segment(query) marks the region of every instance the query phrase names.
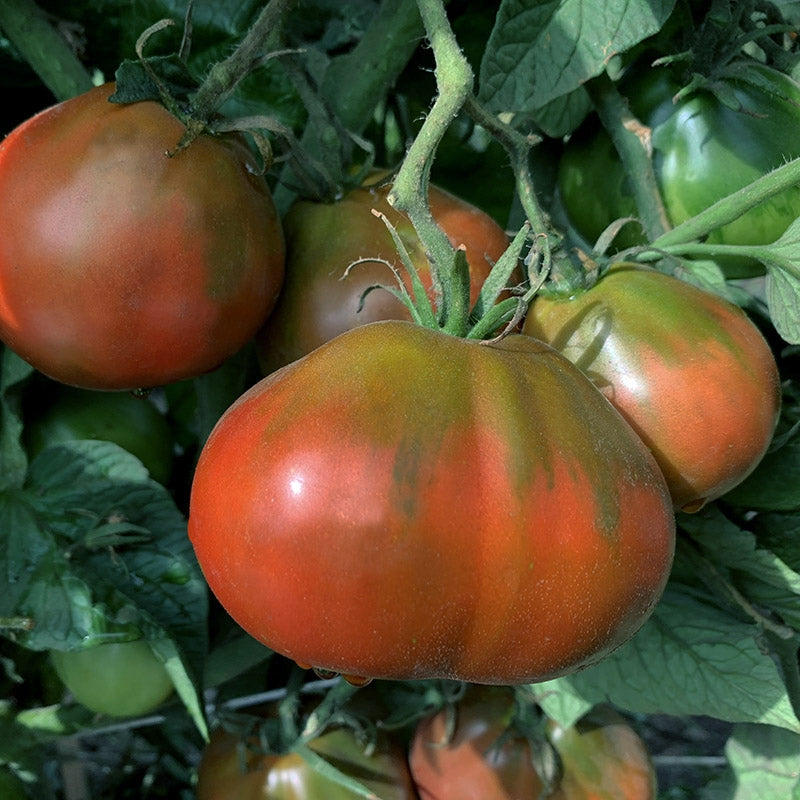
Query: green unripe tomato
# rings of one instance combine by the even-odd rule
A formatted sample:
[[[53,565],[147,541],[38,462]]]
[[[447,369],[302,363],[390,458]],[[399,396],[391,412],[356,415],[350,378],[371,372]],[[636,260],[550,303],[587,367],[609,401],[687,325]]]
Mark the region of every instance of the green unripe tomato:
[[[148,399],[121,392],[102,392],[60,386],[44,408],[33,410],[25,432],[29,454],[33,457],[47,446],[73,440],[95,439],[116,443],[141,460],[154,479],[162,483],[168,482],[172,470],[174,437],[166,419]]]
[[[81,650],[69,651],[52,651],[51,656],[56,672],[78,702],[95,712],[115,717],[136,716],[150,712],[167,699],[173,690],[173,684],[163,664],[156,656],[146,641],[142,639],[133,641],[107,643]]]
[[[800,157],[800,84],[784,74],[762,64],[742,61],[735,65],[736,71],[718,78],[713,84],[672,101],[687,80],[673,68],[654,68],[640,62],[620,81],[619,90],[629,101],[632,112],[651,132],[653,167],[669,221],[674,227],[791,159]],[[607,225],[619,218],[638,215],[630,181],[607,133],[592,118],[569,139],[559,165],[558,183],[561,200],[572,225],[592,244]],[[709,244],[738,245],[763,245],[775,241],[800,214],[800,186],[792,186],[753,208],[735,220],[712,231],[705,240]],[[717,260],[728,277],[733,278],[763,274],[765,268],[756,260],[725,255]],[[620,250],[646,241],[639,225],[630,223],[623,227],[613,243]]]

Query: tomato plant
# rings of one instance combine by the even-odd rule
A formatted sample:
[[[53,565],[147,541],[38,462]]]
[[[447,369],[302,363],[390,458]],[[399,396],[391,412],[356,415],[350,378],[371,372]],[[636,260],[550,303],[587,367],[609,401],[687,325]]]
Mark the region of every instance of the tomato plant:
[[[530,308],[522,331],[552,344],[594,380],[650,447],[664,473],[677,508],[693,511],[737,485],[755,468],[771,441],[780,411],[779,375],[774,357],[762,334],[740,308],[717,296],[659,271],[627,264],[614,265],[592,288],[570,299],[538,297]]]
[[[409,312],[400,300],[388,291],[377,289],[365,294],[371,287],[396,285],[390,264],[410,283],[387,226],[372,210],[382,213],[396,229],[409,253],[432,299],[435,293],[424,248],[407,217],[393,209],[386,199],[391,184],[381,184],[378,174],[336,202],[325,203],[302,200],[294,204],[284,220],[287,249],[287,275],[276,307],[258,337],[259,359],[266,374],[304,355],[337,335],[362,324],[385,319],[409,319]],[[477,208],[434,186],[428,191],[431,213],[455,247],[464,246],[470,269],[471,302],[475,301],[491,267],[506,249],[508,242],[505,232],[493,219]]]
[[[257,740],[248,740],[222,727],[217,727],[204,751],[198,767],[197,800],[314,800],[319,797],[328,800],[349,800],[360,796],[315,769],[296,752],[269,755],[259,751]],[[408,769],[405,752],[399,742],[382,736],[373,749],[369,749],[348,728],[335,728],[327,731],[311,741],[309,747],[345,774],[356,779],[384,800],[413,800],[416,796]]]
[[[187,147],[174,153],[185,126],[155,101],[124,104],[109,102],[115,84],[106,84],[35,115],[12,132],[0,146],[0,339],[48,376],[71,385],[104,390],[146,388],[201,374],[214,368],[248,342],[275,302],[283,274],[283,238],[267,183],[256,173],[255,162],[242,140],[201,135]]]
[[[674,99],[685,83],[678,68],[656,68],[637,62],[620,84],[620,91],[629,99],[632,111],[651,131],[654,170],[670,222],[675,226],[792,158],[800,156],[800,145],[791,132],[800,124],[800,86],[791,77],[754,61],[742,62],[700,88]],[[592,244],[614,219],[638,215],[630,185],[630,180],[608,136],[593,117],[568,143],[559,164],[558,184],[563,205],[572,224]],[[800,185],[795,185],[708,234],[707,243],[756,245],[774,242],[800,214]],[[719,260],[731,278],[763,273],[763,265],[748,259],[726,256]],[[614,243],[619,249],[644,242],[640,229],[631,223],[622,229]]]
[[[513,692],[504,687],[471,687],[457,703],[423,719],[416,727],[410,748],[409,767],[422,800],[510,800],[539,797],[555,800],[652,800],[656,797],[656,776],[645,743],[622,716],[608,707],[597,706],[572,726],[565,728],[551,720],[527,732],[516,722]]]
[[[51,659],[58,675],[78,702],[95,712],[115,717],[140,715],[152,711],[167,699],[173,691],[173,684],[163,664],[144,640],[110,642],[79,650],[62,651],[56,650],[51,651]]]
[[[800,237],[795,85],[800,57],[797,4],[773,0],[718,2],[468,0],[245,0],[239,3],[103,0],[16,0],[0,3],[0,84],[4,95],[0,175],[0,761],[41,798],[194,796],[198,762],[212,725],[237,726],[244,709],[281,696],[279,720],[241,729],[240,760],[292,753],[358,792],[329,759],[305,744],[328,730],[395,731],[407,745],[418,721],[474,683],[518,683],[511,742],[520,728],[543,777],[562,795],[574,780],[605,789],[586,753],[600,734],[582,715],[603,702],[623,712],[652,747],[662,795],[724,800],[796,796],[800,771],[800,549],[800,388]],[[130,697],[146,673],[103,668],[101,642],[131,640],[145,631],[176,692],[154,712],[114,719],[76,703],[54,671],[52,649],[84,659],[84,684],[94,689],[119,674]],[[168,481],[152,481],[129,449],[158,473],[146,450],[95,439],[36,445],[39,422],[69,394],[91,409],[91,437],[111,417],[130,434],[140,429],[126,390],[160,384],[150,397],[170,431],[145,437],[176,457]],[[599,372],[613,345],[631,358],[621,386],[652,379],[645,405],[664,439],[648,439]],[[623,257],[577,251],[559,197],[578,228],[635,212],[647,234],[626,223],[614,245],[639,244]],[[581,312],[546,342],[519,334],[527,307],[530,326],[566,284]],[[638,261],[713,288],[748,310],[764,341],[736,310],[635,267],[607,270],[614,260]],[[388,186],[348,190],[358,169],[384,167]],[[594,336],[595,346],[573,364],[559,348]],[[354,713],[349,699],[375,691],[379,707]],[[618,147],[592,150],[598,118]],[[715,203],[729,177],[756,184]],[[738,487],[724,491],[754,464],[774,428],[767,455]],[[403,271],[405,249],[420,272],[422,288]],[[413,287],[413,310],[396,302],[400,284]],[[322,700],[307,716],[293,713],[309,695]],[[397,243],[372,209],[382,210],[400,237]],[[581,178],[573,200],[564,175]]]
[[[674,522],[664,480],[642,443],[583,375],[548,346],[517,334],[487,347],[398,320],[358,327],[258,383],[224,414],[201,453],[192,488],[188,532],[212,591],[242,627],[270,647],[303,664],[357,676],[397,678],[445,677],[489,683],[538,681],[593,662],[629,638],[649,614],[664,585],[672,558]]]
[[[96,439],[114,442],[139,458],[155,480],[165,484],[169,479],[173,460],[174,434],[165,416],[146,398],[140,398],[128,393],[99,392],[63,386],[49,389],[45,399],[32,404],[25,431],[26,443],[32,458],[49,445],[77,439]]]

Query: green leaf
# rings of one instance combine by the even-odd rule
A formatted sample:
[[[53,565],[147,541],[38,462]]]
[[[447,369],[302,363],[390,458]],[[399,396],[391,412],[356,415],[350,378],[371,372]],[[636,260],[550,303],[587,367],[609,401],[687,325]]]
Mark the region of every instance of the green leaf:
[[[702,796],[703,800],[750,800],[780,798],[796,800],[800,797],[800,738],[797,734],[771,726],[748,724],[736,725],[726,745],[725,752],[729,765],[724,773],[706,788]]]
[[[124,60],[116,72],[115,77],[117,89],[109,98],[109,102],[122,103],[133,103],[148,100],[160,102],[162,98],[158,83],[175,99],[184,99],[198,88],[199,84],[189,72],[184,62],[176,55],[151,57],[147,59],[148,68],[139,60]]]
[[[682,515],[680,523],[682,529],[689,533],[715,567],[728,570],[741,596],[755,607],[766,608],[780,616],[784,623],[800,631],[800,574],[771,550],[751,532],[740,528],[730,520],[726,519],[718,509],[713,506],[696,515]]]
[[[32,367],[9,349],[0,347],[0,490],[21,486],[24,480],[27,467],[27,457],[20,441],[23,425],[20,409],[20,400],[16,388],[34,372]]]
[[[783,339],[791,344],[800,344],[800,278],[766,259],[762,259],[767,267],[766,286],[766,296],[771,320],[776,329]],[[794,248],[784,242],[780,248],[787,251],[788,257],[793,258],[796,264],[800,264],[800,242]],[[769,247],[774,248],[778,247],[777,243]],[[798,225],[794,222],[791,228]],[[800,234],[800,225],[797,230]]]
[[[503,0],[480,67],[480,99],[492,112],[531,115],[552,101],[576,91],[589,79],[601,73],[612,58],[659,31],[674,6],[674,0],[522,0]]]
[[[755,510],[779,510],[783,511],[800,509],[800,437],[794,437],[777,448],[766,453],[761,462],[749,477],[725,495],[724,502],[744,508]]]
[[[537,685],[535,689],[545,711],[557,720],[565,701],[558,696],[563,693],[593,705],[600,702],[610,702],[632,712],[673,714],[677,716],[701,714],[732,722],[763,722],[800,733],[800,723],[788,699],[785,685],[773,658],[764,651],[757,626],[740,620],[671,586],[665,593],[651,618],[632,640],[598,664],[579,673]]]
[[[207,589],[186,533],[186,522],[165,487],[149,478],[146,468],[137,459],[115,444],[96,441],[77,441],[49,447],[32,461],[24,489],[0,493],[0,526],[5,546],[0,549],[0,571],[9,589],[0,593],[0,616],[12,620],[32,620],[32,626],[13,625],[5,634],[32,650],[73,649],[107,641],[146,638],[165,663],[179,693],[202,731],[204,727],[198,687],[206,652]],[[110,525],[114,536],[99,535]]]

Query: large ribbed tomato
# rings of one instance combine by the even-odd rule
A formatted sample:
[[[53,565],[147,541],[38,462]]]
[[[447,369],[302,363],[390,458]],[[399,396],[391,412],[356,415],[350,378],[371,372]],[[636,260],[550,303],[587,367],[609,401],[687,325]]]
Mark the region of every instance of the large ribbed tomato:
[[[779,374],[772,352],[760,332],[741,309],[719,297],[666,274],[632,264],[615,264],[593,288],[569,298],[536,297],[528,312],[523,331],[556,347],[595,381],[652,450],[666,478],[677,508],[693,511],[732,488],[754,469],[771,441],[780,408]]]
[[[250,340],[276,300],[283,274],[283,238],[271,195],[245,144],[237,137],[198,136],[188,147],[170,156],[184,133],[184,125],[157,102],[142,102],[123,105],[107,101],[115,86],[109,83],[41,112],[18,127],[0,145],[0,339],[44,373],[60,381],[87,388],[113,390],[155,386],[210,371]]]
[[[286,278],[276,306],[257,338],[259,358],[265,374],[302,356],[342,332],[370,322],[391,319],[410,319],[407,308],[388,291],[377,289],[364,296],[369,287],[379,285],[396,286],[395,278],[387,263],[398,269],[412,289],[390,233],[383,221],[372,212],[377,210],[387,217],[400,235],[432,299],[430,267],[422,245],[407,216],[393,209],[386,199],[391,185],[381,183],[379,173],[334,203],[300,201],[294,204],[284,219],[287,251]],[[508,239],[503,229],[486,213],[441,189],[431,186],[428,197],[432,215],[455,247],[463,246],[469,266],[471,299],[474,303],[490,269],[507,247]],[[374,259],[360,263],[348,270],[358,259]]]
[[[413,736],[410,754],[410,769],[422,800],[518,800],[542,797],[551,800],[653,800],[656,796],[656,774],[644,742],[622,716],[608,707],[596,706],[573,726],[565,728],[548,719],[543,731],[529,740],[521,729],[514,727],[514,695],[507,687],[468,687],[465,696],[451,709],[444,709],[420,722]],[[535,766],[534,749],[537,742],[540,748],[553,747],[560,763],[551,775],[540,775]]]
[[[528,337],[514,334],[492,344],[463,340],[402,321],[384,321],[353,329],[256,384],[223,415],[201,453],[191,492],[189,535],[212,591],[239,625],[267,646],[303,664],[356,676],[417,679],[439,677],[503,684],[543,680],[595,662],[627,640],[644,623],[664,587],[674,548],[674,516],[664,479],[641,440],[584,375],[553,349]]]

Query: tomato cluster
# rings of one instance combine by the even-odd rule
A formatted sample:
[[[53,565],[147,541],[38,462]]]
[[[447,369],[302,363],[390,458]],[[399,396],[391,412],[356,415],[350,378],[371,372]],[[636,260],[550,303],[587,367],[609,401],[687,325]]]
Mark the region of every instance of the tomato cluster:
[[[421,717],[408,731],[380,731],[372,742],[359,737],[357,728],[335,725],[310,739],[307,747],[347,777],[355,780],[385,800],[522,800],[544,797],[554,800],[580,800],[590,797],[606,800],[655,800],[656,774],[646,746],[632,725],[610,707],[597,706],[570,727],[563,727],[543,715],[532,703],[522,701],[532,715],[525,724],[515,715],[515,694],[506,687],[467,686],[463,696],[432,714]],[[258,736],[257,719],[235,720],[236,727],[217,727],[203,753],[198,767],[197,800],[257,800],[355,799],[361,795],[322,772],[295,751],[270,753],[263,746],[268,737]],[[257,712],[275,720],[276,710]]]
[[[693,512],[728,492],[754,470],[772,439],[781,405],[780,376],[768,342],[740,307],[665,272],[635,263],[604,264],[596,281],[559,294],[546,287],[528,306],[523,325],[487,341],[461,338],[415,323],[391,286],[413,293],[390,228],[404,245],[433,307],[441,297],[429,254],[407,216],[391,207],[387,184],[374,180],[329,203],[298,200],[281,222],[269,188],[243,138],[202,133],[183,146],[184,125],[157,102],[113,103],[111,83],[37,114],[0,143],[0,339],[49,378],[67,385],[37,406],[23,439],[31,457],[67,439],[108,439],[137,455],[157,481],[169,483],[175,447],[169,426],[153,402],[118,391],[155,387],[202,375],[250,344],[263,374],[223,414],[204,443],[192,475],[187,533],[210,590],[235,622],[263,645],[304,667],[343,675],[348,681],[445,679],[473,684],[463,701],[421,721],[406,749],[394,742],[367,755],[347,728],[334,728],[308,743],[314,752],[361,775],[381,796],[499,800],[518,796],[585,797],[590,788],[618,798],[652,798],[656,789],[647,753],[626,721],[600,709],[567,730],[544,723],[537,737],[514,728],[514,685],[541,682],[592,666],[629,641],[647,621],[666,585],[674,559],[677,511]],[[736,186],[689,186],[674,166],[692,159],[721,179],[727,172],[706,164],[708,132],[734,112],[702,93],[673,108],[664,98],[676,88],[661,74],[623,83],[643,121],[652,128],[658,173],[672,223],[696,213]],[[114,716],[149,712],[171,696],[174,680],[144,640],[52,653],[52,664],[74,698],[95,712]],[[253,740],[218,729],[203,756],[197,793],[202,798],[247,797],[352,796],[293,753],[265,753]],[[561,162],[560,189],[567,213],[590,239],[615,218],[634,212],[621,195],[625,178],[602,133],[574,135]],[[432,185],[427,199],[432,218],[468,264],[463,277],[472,304],[509,244],[505,231],[481,210]],[[796,113],[782,104],[795,88],[767,70],[758,71],[782,103],[769,109],[755,102],[751,83],[730,84],[746,113],[736,123],[753,125],[766,114],[788,121]],[[724,244],[756,231],[768,242],[787,226],[767,206],[715,234]],[[604,148],[616,197],[586,183],[601,161],[596,148]],[[752,156],[739,183],[775,164]],[[751,263],[724,262],[729,277],[759,272]],[[144,692],[120,691],[120,669]],[[780,202],[800,214],[796,191]]]

